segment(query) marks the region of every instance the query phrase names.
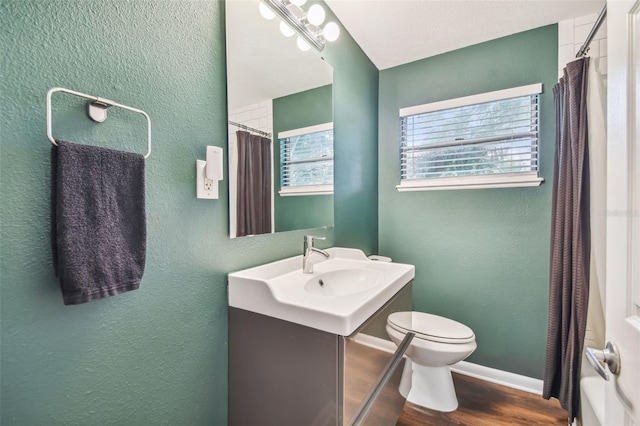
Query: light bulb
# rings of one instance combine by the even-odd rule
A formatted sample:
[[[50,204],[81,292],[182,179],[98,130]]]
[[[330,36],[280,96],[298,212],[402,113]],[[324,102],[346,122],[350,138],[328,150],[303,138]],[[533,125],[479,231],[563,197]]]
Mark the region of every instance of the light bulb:
[[[338,26],[335,22],[330,22],[325,25],[325,26],[323,30],[323,35],[325,39],[331,42],[336,41],[339,36],[340,30]]]
[[[321,25],[324,21],[325,17],[325,12],[323,8],[318,4],[313,4],[309,9],[307,16],[308,21],[312,24],[317,26]]]
[[[259,11],[262,17],[268,20],[275,18],[275,14],[271,9],[267,7],[264,3],[260,2],[259,5]]]
[[[297,40],[297,44],[298,48],[302,51],[307,51],[310,49],[310,45],[304,40],[300,37],[298,37]]]
[[[290,0],[291,2],[292,3],[297,6],[303,6],[306,2],[306,0]]]
[[[290,37],[294,35],[295,33],[293,29],[288,25],[285,22],[281,21],[280,24],[280,30],[282,34],[286,37]]]

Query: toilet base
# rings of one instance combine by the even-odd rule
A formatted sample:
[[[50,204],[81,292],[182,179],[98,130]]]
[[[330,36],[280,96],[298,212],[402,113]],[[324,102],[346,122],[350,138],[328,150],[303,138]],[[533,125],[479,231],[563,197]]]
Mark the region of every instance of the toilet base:
[[[435,367],[419,365],[407,359],[404,368],[399,389],[400,393],[410,402],[416,405],[435,410],[445,412],[450,412],[456,410],[458,406],[458,402],[449,366]]]

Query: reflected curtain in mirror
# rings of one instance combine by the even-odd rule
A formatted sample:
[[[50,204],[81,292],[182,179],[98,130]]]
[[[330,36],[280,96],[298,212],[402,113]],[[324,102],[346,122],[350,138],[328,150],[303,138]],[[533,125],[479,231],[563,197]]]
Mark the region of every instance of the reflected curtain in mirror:
[[[271,209],[272,201],[271,174],[271,156],[270,139],[243,131],[237,131],[238,164],[237,177],[237,236],[241,236],[271,233]]]

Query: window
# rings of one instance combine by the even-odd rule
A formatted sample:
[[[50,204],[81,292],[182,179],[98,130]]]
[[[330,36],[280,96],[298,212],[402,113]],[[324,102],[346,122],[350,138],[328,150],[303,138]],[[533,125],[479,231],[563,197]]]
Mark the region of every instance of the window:
[[[541,83],[527,86],[401,109],[400,113],[401,147],[401,184],[397,187],[399,191],[464,188],[525,186],[537,186],[543,181],[538,175],[539,95],[542,91]]]
[[[283,196],[333,194],[333,122],[319,125],[278,133],[280,145],[280,167],[281,189],[278,193]]]

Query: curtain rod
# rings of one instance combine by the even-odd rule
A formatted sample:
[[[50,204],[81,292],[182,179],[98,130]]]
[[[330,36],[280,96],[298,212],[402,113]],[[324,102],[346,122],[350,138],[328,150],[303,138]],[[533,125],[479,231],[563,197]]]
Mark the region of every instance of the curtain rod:
[[[589,44],[591,43],[592,39],[599,28],[602,22],[606,15],[607,5],[605,4],[588,36],[576,55],[576,59],[586,55],[589,49]]]
[[[271,138],[271,133],[265,132],[261,130],[255,129],[246,125],[229,120],[228,123],[241,129],[249,131],[266,137]]]

